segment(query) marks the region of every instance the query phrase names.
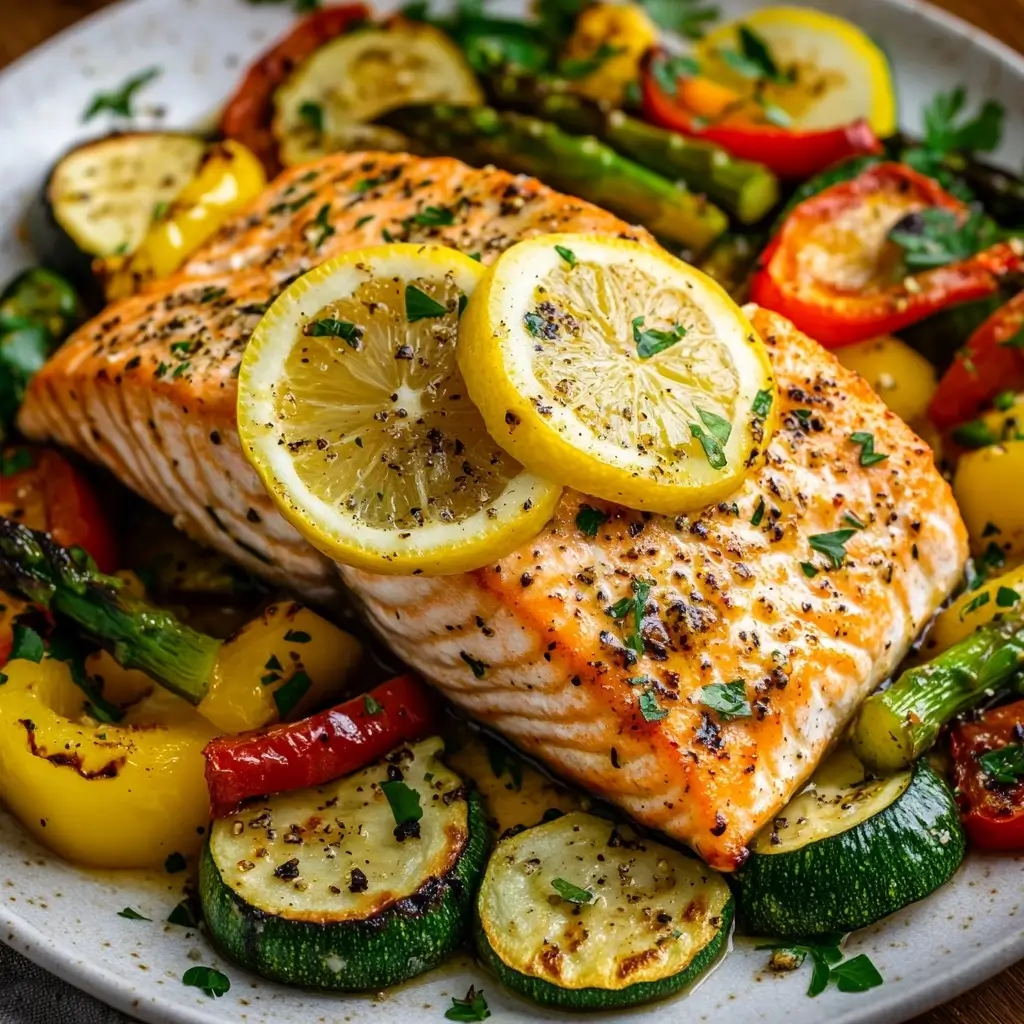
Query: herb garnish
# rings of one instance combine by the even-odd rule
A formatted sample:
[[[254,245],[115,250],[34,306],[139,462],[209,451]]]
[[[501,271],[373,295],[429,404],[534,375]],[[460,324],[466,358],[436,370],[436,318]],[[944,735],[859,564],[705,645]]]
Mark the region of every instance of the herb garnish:
[[[999,227],[986,215],[978,211],[972,212],[962,224],[958,215],[950,210],[935,207],[921,210],[904,217],[888,233],[889,240],[903,249],[903,261],[908,270],[931,269],[964,259],[994,244],[1000,236]]]
[[[680,341],[687,333],[686,328],[679,324],[666,331],[656,329],[640,330],[646,317],[638,316],[632,320],[633,337],[637,347],[637,354],[640,359],[647,359],[671,347]]]
[[[812,939],[782,940],[757,946],[757,950],[769,950],[786,954],[798,968],[809,955],[813,963],[813,970],[807,996],[814,997],[824,992],[830,982],[835,983],[839,991],[849,993],[866,991],[883,984],[883,979],[869,958],[863,954],[845,961],[839,947],[843,937],[841,933],[827,933]]]
[[[452,1005],[445,1013],[445,1019],[463,1024],[483,1021],[491,1016],[483,991],[478,991],[471,985],[464,999],[452,997]]]
[[[495,778],[500,779],[507,769],[510,779],[505,788],[511,790],[519,791],[522,785],[523,771],[523,765],[519,758],[508,748],[496,740],[485,738],[485,742],[490,768]]]
[[[359,342],[363,334],[363,328],[351,322],[339,320],[335,318],[321,318],[311,323],[306,331],[310,336],[317,337],[332,336],[344,339],[350,347],[358,350],[360,346]]]
[[[427,206],[420,212],[414,215],[411,219],[413,223],[423,226],[451,226],[454,222],[454,214],[451,209],[443,207]]]
[[[556,893],[564,899],[579,905],[589,905],[595,903],[597,896],[592,888],[582,888],[562,878],[554,878],[551,884]]]
[[[273,692],[273,698],[281,718],[286,718],[311,688],[313,682],[305,671],[299,670],[292,675],[289,679]]]
[[[700,66],[693,58],[685,56],[661,56],[651,62],[651,72],[659,88],[670,97],[676,97],[678,90],[678,83],[680,78],[692,77],[700,75]]]
[[[741,677],[730,682],[707,684],[699,689],[701,704],[717,712],[721,719],[725,721],[752,716],[752,710],[746,696],[746,683]]]
[[[987,605],[990,600],[990,594],[986,591],[982,591],[968,602],[960,611],[959,616],[959,621],[963,621],[966,616]]]
[[[411,323],[428,318],[435,318],[443,316],[448,312],[447,307],[434,299],[415,285],[407,284],[405,292],[406,314],[407,321]]]
[[[992,571],[1003,566],[1006,558],[1005,553],[999,545],[992,541],[980,557],[974,560],[975,572],[968,582],[967,590],[974,590],[981,586],[986,580]]]
[[[995,433],[982,418],[962,423],[955,427],[952,433],[953,439],[964,448],[975,449],[997,444],[999,440]]]
[[[365,694],[363,700],[364,710],[367,715],[374,716],[383,712],[384,708],[371,694]]]
[[[703,0],[643,0],[643,5],[651,17],[660,27],[677,33],[688,39],[697,40],[703,38],[708,24],[717,20],[722,16],[718,6],[706,5]]]
[[[379,783],[380,788],[387,799],[397,827],[407,823],[419,821],[423,815],[419,792],[400,780],[387,780]]]
[[[582,504],[576,516],[576,526],[586,537],[593,537],[597,535],[599,529],[608,519],[607,514],[598,509],[586,504]]]
[[[827,557],[830,561],[833,568],[841,568],[847,553],[844,545],[857,531],[853,529],[844,529],[826,533],[811,535],[808,539],[811,548]]]
[[[298,109],[298,116],[311,127],[318,137],[322,136],[324,131],[324,110],[322,105],[313,101],[307,100],[302,103]]]
[[[1018,743],[1008,745],[999,749],[989,751],[981,755],[978,759],[981,766],[994,782],[1007,785],[1018,783],[1024,776],[1024,746]]]
[[[117,916],[132,920],[149,921],[153,920],[132,909],[131,907],[126,907],[118,912]]]
[[[1013,607],[1020,599],[1020,594],[1014,589],[1004,586],[1000,586],[997,591],[996,598],[996,603],[997,607],[1004,608]]]
[[[763,497],[759,497],[758,503],[750,520],[752,526],[756,527],[760,525],[763,519],[765,508],[765,503]]]
[[[800,567],[804,575],[809,578],[815,578],[819,571],[811,562],[800,562]]]
[[[188,969],[182,977],[182,983],[187,986],[199,988],[208,996],[212,998],[218,998],[224,995],[230,990],[231,984],[229,978],[220,971],[210,967],[202,966],[195,966]]]
[[[860,520],[853,512],[848,511],[843,514],[843,521],[848,523],[852,528],[859,530],[867,529],[867,524]]]
[[[873,433],[858,430],[850,435],[851,442],[861,448],[859,462],[861,466],[867,467],[889,459],[889,454],[876,452],[874,446],[875,442]]]
[[[577,263],[577,259],[575,254],[572,250],[560,245],[555,245],[554,247],[559,256],[571,267],[575,267]]]
[[[197,927],[199,922],[199,916],[196,912],[195,904],[192,900],[184,899],[177,904],[171,911],[166,920],[167,923],[189,928]]]
[[[13,638],[9,656],[9,660],[25,660],[36,663],[41,663],[45,651],[44,644],[40,634],[30,627],[16,621],[12,629]]]
[[[728,463],[723,449],[717,438],[704,431],[698,424],[690,423],[689,428],[692,434],[700,443],[707,459],[713,469],[723,469]]]
[[[726,64],[740,75],[746,78],[784,84],[791,82],[793,77],[791,72],[784,72],[777,64],[766,41],[761,35],[747,25],[741,24],[738,29],[740,50],[728,49],[719,50],[719,55]]]
[[[327,203],[322,205],[315,218],[306,228],[306,237],[312,247],[318,250],[328,238],[336,234],[336,230],[328,220],[332,204]]]
[[[136,93],[162,73],[158,67],[152,67],[127,80],[120,88],[112,92],[95,94],[82,117],[83,122],[87,122],[100,113],[106,111],[118,116],[128,118],[133,116],[132,104]]]
[[[669,713],[668,709],[663,708],[658,701],[656,695],[650,691],[644,691],[639,695],[638,702],[639,708],[644,719],[648,722],[653,722],[662,720],[667,717]]]
[[[947,93],[938,93],[924,109],[925,147],[934,154],[943,155],[951,151],[972,152],[989,152],[997,147],[1001,139],[1005,109],[999,102],[987,100],[974,118],[955,124],[966,101],[966,90],[962,85]]]
[[[284,635],[284,640],[291,643],[304,644],[311,642],[311,634],[306,631],[290,629]]]
[[[759,390],[756,394],[751,408],[754,415],[760,419],[766,418],[770,411],[773,401],[773,396],[771,391],[765,390]]]

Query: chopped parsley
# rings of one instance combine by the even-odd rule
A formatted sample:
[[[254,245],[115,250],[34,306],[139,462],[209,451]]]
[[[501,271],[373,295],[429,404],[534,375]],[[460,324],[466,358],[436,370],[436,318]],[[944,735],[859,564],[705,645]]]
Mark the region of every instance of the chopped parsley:
[[[982,591],[964,605],[959,614],[959,620],[962,622],[966,616],[989,604],[990,600],[990,595],[988,591]]]
[[[452,1005],[445,1013],[445,1019],[466,1024],[484,1021],[491,1016],[483,991],[476,990],[474,986],[470,986],[463,1000],[452,996]]]
[[[994,244],[998,239],[1000,232],[994,221],[982,212],[974,211],[961,224],[959,215],[953,211],[937,207],[924,209],[908,215],[902,219],[889,231],[888,239],[903,250],[903,262],[908,270],[926,270],[946,265],[966,258]]]
[[[298,113],[300,119],[310,126],[319,138],[324,132],[324,110],[322,105],[310,100],[306,100],[299,106]]]
[[[996,783],[1007,785],[1019,783],[1024,776],[1024,746],[1017,743],[984,753],[978,759],[981,766],[989,777]]]
[[[841,568],[847,553],[845,546],[848,541],[855,533],[855,529],[843,529],[826,533],[811,535],[808,539],[811,548],[827,557],[831,563],[833,568]]]
[[[359,217],[354,225],[355,230],[361,228],[374,219],[373,213]]]
[[[564,899],[579,905],[590,905],[596,901],[596,894],[592,888],[582,888],[560,877],[552,880],[551,884],[556,893]]]
[[[686,328],[679,324],[666,331],[656,329],[640,330],[645,321],[645,316],[638,316],[632,320],[633,337],[637,347],[637,354],[640,359],[647,359],[677,344],[687,333]]]
[[[506,785],[506,789],[517,791],[521,790],[523,777],[523,765],[520,759],[508,748],[502,743],[487,737],[485,741],[489,764],[493,775],[497,779],[501,779],[507,770],[510,780]]]
[[[601,510],[587,504],[582,504],[576,516],[576,526],[585,536],[590,537],[596,536],[601,526],[608,521],[608,515]]]
[[[137,92],[159,76],[161,72],[159,68],[152,67],[128,79],[120,88],[108,93],[98,93],[91,100],[82,117],[83,122],[87,122],[100,113],[107,112],[120,117],[131,118],[134,113],[132,105]]]
[[[727,465],[727,461],[724,450],[716,437],[704,431],[698,424],[690,423],[689,428],[693,436],[700,442],[709,464],[715,469],[723,469]]]
[[[659,88],[670,97],[677,96],[679,79],[684,78],[694,77],[700,74],[699,64],[692,57],[682,56],[672,56],[668,57],[658,57],[651,62],[651,72]]]
[[[407,322],[412,323],[424,319],[444,316],[448,312],[447,307],[427,294],[415,285],[407,284],[405,292],[406,314]]]
[[[984,583],[993,570],[1004,566],[1006,555],[999,545],[992,541],[983,553],[974,563],[975,570],[974,575],[968,580],[967,590],[976,590]]]
[[[319,250],[328,238],[336,234],[336,229],[330,224],[329,219],[331,208],[330,202],[322,205],[313,221],[306,227],[306,237],[313,249]]]
[[[1012,607],[1018,603],[1020,599],[1020,594],[1014,589],[1004,586],[1000,586],[997,591],[996,598],[996,603],[997,607],[1004,608]]]
[[[292,675],[289,679],[273,692],[273,698],[281,718],[286,718],[312,687],[312,681],[305,671],[299,670]]]
[[[396,826],[401,826],[409,822],[419,821],[423,815],[419,792],[400,780],[388,780],[378,783],[388,802],[395,820]]]
[[[374,716],[382,713],[384,710],[383,706],[370,694],[365,694],[363,698],[364,711],[367,715]]]
[[[759,497],[758,503],[751,518],[750,522],[754,527],[758,527],[762,522],[765,510],[765,503],[763,497]]]
[[[571,267],[575,267],[577,263],[577,259],[575,253],[571,250],[561,245],[555,245],[554,247],[559,256]]]
[[[433,206],[427,206],[420,212],[414,215],[411,219],[413,223],[423,226],[451,226],[454,222],[454,212],[449,208]]]
[[[747,698],[745,681],[741,678],[726,683],[715,683],[702,686],[699,691],[701,704],[718,713],[721,719],[725,721],[752,716],[752,710]]]
[[[874,447],[875,441],[873,433],[861,431],[850,434],[850,441],[861,448],[859,462],[861,466],[868,467],[889,459],[889,454],[876,452]]]
[[[723,445],[727,443],[731,434],[731,423],[727,420],[715,413],[695,405],[698,415],[704,425],[719,442]]]
[[[773,396],[771,391],[765,390],[759,390],[756,394],[751,408],[754,415],[760,419],[765,419],[769,414],[773,401]]]
[[[964,448],[973,449],[984,447],[998,443],[998,437],[988,424],[982,418],[962,423],[955,427],[952,433],[953,439]]]
[[[819,571],[812,563],[804,561],[800,563],[800,567],[804,575],[808,578],[815,578]]]
[[[199,923],[199,916],[196,911],[193,901],[186,899],[178,903],[171,911],[166,920],[167,923],[189,928],[197,927]]]
[[[211,998],[218,998],[224,995],[230,990],[231,984],[229,978],[220,971],[210,967],[202,966],[194,966],[185,971],[181,981],[184,985],[198,988]]]
[[[539,313],[530,311],[524,314],[524,324],[531,335],[535,337],[541,337],[545,324],[545,320]]]
[[[853,513],[848,511],[843,514],[843,521],[847,523],[855,529],[860,530],[866,529],[867,525]]]
[[[1005,109],[999,102],[988,100],[973,118],[958,121],[966,101],[966,90],[962,85],[947,93],[938,93],[924,109],[925,147],[934,154],[943,155],[951,151],[970,152],[990,152],[998,146],[1002,136]]]
[[[883,984],[883,979],[869,958],[863,954],[845,961],[839,947],[843,938],[842,933],[827,933],[810,940],[779,940],[757,946],[757,950],[773,950],[773,964],[783,953],[791,965],[790,969],[799,968],[809,956],[814,964],[807,996],[814,997],[820,995],[833,982],[842,993],[862,992]]]
[[[359,349],[360,345],[360,340],[364,332],[362,327],[351,322],[330,318],[321,318],[311,323],[306,331],[310,336],[317,337],[331,336],[341,338],[352,348]]]
[[[118,912],[117,916],[131,920],[148,921],[146,922],[153,920],[132,909],[131,907],[126,907]]]
[[[639,708],[644,719],[648,722],[653,722],[662,720],[668,716],[669,711],[661,706],[653,692],[645,691],[639,695],[638,702]]]
[[[745,78],[782,84],[790,83],[793,79],[792,73],[781,69],[775,60],[765,39],[747,24],[741,24],[738,29],[739,49],[725,49],[719,50],[718,56],[735,72]]]
[[[36,663],[41,663],[45,650],[41,635],[30,627],[16,621],[12,629],[12,643],[9,656],[9,660],[25,660]]]

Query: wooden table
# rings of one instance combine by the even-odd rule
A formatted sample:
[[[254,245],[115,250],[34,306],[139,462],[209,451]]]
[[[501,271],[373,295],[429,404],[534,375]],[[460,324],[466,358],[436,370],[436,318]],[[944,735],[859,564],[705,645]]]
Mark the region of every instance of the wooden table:
[[[995,978],[957,999],[915,1020],[912,1024],[1024,1024],[1024,960]],[[80,18],[106,5],[111,0],[33,0],[29,4],[11,0],[4,12],[0,34],[0,67]],[[1024,53],[1024,0],[932,0],[938,5],[976,24]]]

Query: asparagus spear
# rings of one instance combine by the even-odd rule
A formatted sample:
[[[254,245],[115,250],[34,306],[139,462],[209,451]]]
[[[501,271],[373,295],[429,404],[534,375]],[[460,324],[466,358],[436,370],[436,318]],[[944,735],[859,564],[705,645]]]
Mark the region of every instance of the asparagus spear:
[[[472,164],[492,163],[509,170],[530,174],[557,188],[604,207],[633,222],[639,222],[660,237],[700,252],[726,230],[727,219],[723,212],[702,197],[684,190],[661,176],[621,156],[595,138],[572,136],[549,122],[513,112],[499,112],[489,107],[457,107],[446,105],[404,107],[387,113],[380,120],[438,151],[455,155]]]
[[[655,126],[617,109],[611,109],[575,93],[564,79],[538,76],[506,69],[491,76],[485,84],[496,106],[507,107],[526,113],[533,112],[571,133],[594,135],[628,158],[672,180],[681,180],[691,191],[704,193],[746,225],[760,220],[779,200],[779,181],[763,164],[736,159],[720,146]]]
[[[139,669],[195,706],[205,695],[221,642],[188,627],[171,614],[131,595],[119,579],[100,573],[84,551],[60,547],[48,536],[5,517],[0,517],[0,588],[49,609],[55,616],[71,621],[79,631],[110,652],[122,666]]]
[[[1024,620],[1018,616],[992,621],[949,648],[932,661],[904,672],[889,688],[868,698],[861,708],[852,730],[851,740],[854,751],[869,768],[883,772],[894,771],[905,767],[934,744],[941,727],[955,716],[1009,685],[1024,664]]]

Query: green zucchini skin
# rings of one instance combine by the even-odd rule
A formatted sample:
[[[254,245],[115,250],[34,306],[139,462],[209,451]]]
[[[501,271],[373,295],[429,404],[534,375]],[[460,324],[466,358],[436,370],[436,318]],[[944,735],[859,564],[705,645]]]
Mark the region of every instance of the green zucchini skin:
[[[955,801],[947,784],[923,759],[916,764],[909,787],[887,807],[852,828],[788,852],[775,854],[752,854],[734,877],[743,922],[752,933],[786,939],[831,932],[845,932],[865,927],[925,897],[948,881],[965,857],[966,843]]]
[[[444,878],[430,879],[415,895],[399,901],[368,920],[326,924],[282,919],[247,904],[223,881],[207,841],[200,864],[199,889],[206,923],[217,947],[238,964],[269,980],[305,988],[347,991],[377,991],[403,982],[434,967],[465,942],[471,924],[476,888],[483,871],[490,843],[482,802],[474,791],[468,795],[468,841],[454,868]],[[327,961],[345,963],[341,970],[332,970]]]
[[[735,901],[730,899],[721,913],[721,925],[713,939],[696,954],[686,969],[670,977],[654,982],[642,982],[617,990],[592,987],[574,989],[564,988],[540,978],[520,973],[507,965],[491,947],[477,917],[475,931],[475,939],[479,956],[508,988],[537,1003],[570,1011],[621,1009],[665,998],[677,992],[694,981],[717,960],[725,948],[732,929]]]

